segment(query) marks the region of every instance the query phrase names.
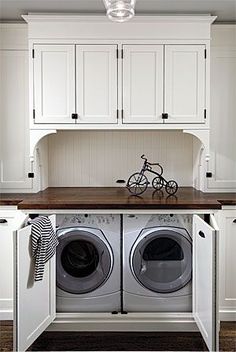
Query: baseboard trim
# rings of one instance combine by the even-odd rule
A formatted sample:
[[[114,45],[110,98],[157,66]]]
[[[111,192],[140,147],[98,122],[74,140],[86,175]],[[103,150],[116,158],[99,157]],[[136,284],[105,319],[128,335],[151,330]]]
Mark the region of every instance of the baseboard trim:
[[[98,331],[122,332],[120,331],[133,332],[137,331],[144,332],[153,332],[157,331],[162,332],[166,331],[181,332],[189,332],[198,331],[197,327],[191,313],[139,313],[117,314],[113,315],[109,313],[57,313],[56,318],[53,322],[47,329],[49,331]]]
[[[0,310],[0,320],[13,320],[13,311],[11,310]]]
[[[219,317],[220,315],[220,321],[236,321],[236,310],[220,310]]]

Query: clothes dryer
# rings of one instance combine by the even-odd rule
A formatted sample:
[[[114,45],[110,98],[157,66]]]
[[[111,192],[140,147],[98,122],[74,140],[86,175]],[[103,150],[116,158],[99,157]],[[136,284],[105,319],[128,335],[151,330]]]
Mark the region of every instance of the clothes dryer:
[[[124,215],[123,236],[123,309],[128,312],[190,312],[192,309],[192,286],[191,282],[192,274],[192,215],[131,215]]]

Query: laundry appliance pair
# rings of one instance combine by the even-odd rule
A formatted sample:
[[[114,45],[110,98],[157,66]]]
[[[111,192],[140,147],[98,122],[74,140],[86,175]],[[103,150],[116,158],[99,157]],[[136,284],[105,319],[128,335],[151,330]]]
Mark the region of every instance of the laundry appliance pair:
[[[192,267],[192,215],[137,215],[133,214],[121,215],[114,214],[102,215],[82,214],[57,215],[57,234],[59,241],[59,245],[57,249],[57,312],[109,312],[114,313],[119,312],[123,313],[136,312],[186,312],[191,311],[192,289],[191,283]]]

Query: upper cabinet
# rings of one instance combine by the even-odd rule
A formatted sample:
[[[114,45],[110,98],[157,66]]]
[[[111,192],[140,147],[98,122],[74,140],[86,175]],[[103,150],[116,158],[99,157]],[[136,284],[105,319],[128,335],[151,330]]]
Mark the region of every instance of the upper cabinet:
[[[123,45],[121,53],[122,65],[118,65],[119,58],[117,45],[104,45],[36,45],[34,51],[34,77],[35,123],[63,123],[104,124],[117,123],[118,115],[118,91],[122,99],[122,124],[188,123],[205,123],[205,45]],[[123,79],[118,82],[118,75],[122,71]]]
[[[34,117],[35,123],[58,124],[62,123],[66,124],[71,123],[117,123],[117,45],[34,45]]]
[[[163,45],[124,45],[123,50],[123,123],[162,123],[163,103]]]
[[[123,45],[123,123],[186,123],[188,124],[205,122],[205,86],[206,82],[205,75],[206,60],[205,51],[205,45]]]
[[[117,45],[76,45],[76,103],[78,118],[78,123],[117,123]]]
[[[34,107],[35,111],[34,114],[35,123],[70,123],[72,118],[72,113],[75,113],[75,45],[36,45],[34,49]]]
[[[205,86],[206,82],[205,77],[205,68],[206,64],[205,49],[205,45],[166,45],[165,48],[165,111],[168,115],[166,121],[168,123],[204,123],[205,115]]]
[[[28,22],[29,36],[29,46],[33,53],[30,65],[30,129],[141,129],[209,129],[209,73],[211,24],[216,18],[212,16],[140,16],[122,26],[108,21],[105,17],[99,16],[41,15],[31,14],[22,17]]]

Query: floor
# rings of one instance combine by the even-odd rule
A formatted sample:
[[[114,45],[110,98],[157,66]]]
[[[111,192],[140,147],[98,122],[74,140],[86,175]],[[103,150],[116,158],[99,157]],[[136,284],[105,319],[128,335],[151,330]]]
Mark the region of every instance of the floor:
[[[66,332],[46,332],[41,335],[29,349],[29,351],[207,351],[206,347],[199,333],[110,333]],[[236,351],[236,322],[225,322],[221,324],[220,341],[220,351]],[[12,323],[4,321],[0,326],[0,351],[12,351]]]

